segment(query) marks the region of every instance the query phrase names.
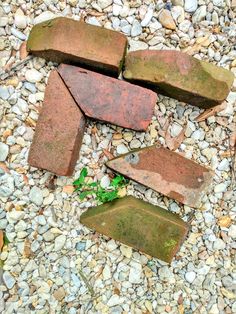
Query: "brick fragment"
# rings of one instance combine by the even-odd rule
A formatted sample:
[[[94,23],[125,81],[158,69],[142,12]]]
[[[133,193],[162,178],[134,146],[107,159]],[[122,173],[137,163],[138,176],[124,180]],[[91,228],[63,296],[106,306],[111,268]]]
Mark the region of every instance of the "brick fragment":
[[[234,77],[233,73],[221,67],[216,66],[207,62],[201,61],[188,55],[188,54],[177,51],[169,50],[154,51],[148,50],[130,52],[126,57],[124,76],[125,79],[147,86],[163,94],[187,103],[203,108],[209,108],[219,104],[224,101],[228,94],[233,83]]]
[[[30,149],[28,161],[31,166],[48,170],[58,175],[68,176],[72,175],[76,162],[78,158],[84,132],[85,124],[85,119],[82,113],[70,94],[56,70],[55,70],[50,73],[47,87],[46,88],[44,102],[37,124],[35,133],[32,144]]]
[[[80,221],[88,227],[96,230],[96,231],[152,256],[156,257],[166,262],[170,263],[173,258],[179,249],[188,231],[189,227],[179,216],[159,207],[135,198],[131,196],[126,196],[126,197],[109,202],[96,207],[90,208],[84,213],[81,216]]]
[[[157,95],[153,92],[147,89],[116,79],[94,72],[74,66],[62,64],[60,65],[58,70],[64,82],[70,91],[78,105],[84,113],[88,117],[120,126],[126,128],[142,131],[146,130],[152,117],[157,98]]]
[[[199,207],[201,204],[201,199],[203,194],[208,189],[213,177],[212,171],[184,157],[177,153],[171,151],[158,145],[152,146],[132,151],[119,157],[113,159],[107,162],[107,166],[112,169],[135,181],[153,189],[156,191],[176,200],[191,207]]]
[[[62,17],[58,17],[35,25],[31,30],[27,44],[27,50],[31,53],[37,56],[60,63],[68,63],[79,64],[93,68],[98,70],[107,72],[117,77],[122,67],[122,65],[126,50],[127,42],[126,36],[118,32],[95,26],[71,19]]]

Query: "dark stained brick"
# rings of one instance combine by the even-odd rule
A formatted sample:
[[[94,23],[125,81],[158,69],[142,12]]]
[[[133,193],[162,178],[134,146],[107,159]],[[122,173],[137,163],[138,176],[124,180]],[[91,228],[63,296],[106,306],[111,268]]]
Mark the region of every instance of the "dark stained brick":
[[[208,188],[212,180],[213,175],[212,171],[184,157],[177,153],[171,151],[158,145],[152,146],[136,150],[106,162],[108,167],[130,178],[163,194],[191,207],[199,207],[201,204],[201,197]]]
[[[85,124],[85,119],[82,113],[70,94],[56,70],[51,72],[46,89],[44,102],[37,124],[33,142],[30,149],[28,161],[31,166],[48,170],[58,175],[68,176],[72,175],[76,162],[78,158],[84,132]]]
[[[106,203],[96,207],[90,208],[87,211],[81,215],[81,223],[85,224],[88,227],[96,230],[96,231],[137,249],[145,253],[158,258],[166,262],[170,263],[180,247],[185,238],[189,228],[187,224],[176,215],[160,207],[156,206],[130,196],[128,196],[121,199],[117,199],[111,202]]]
[[[127,42],[126,36],[118,32],[87,24],[83,22],[63,17],[60,17],[34,25],[31,31],[27,43],[27,50],[31,53],[37,56],[60,63],[68,63],[79,64],[93,68],[98,70],[107,72],[117,77],[122,67],[122,65],[126,50]]]
[[[126,128],[130,128],[139,131],[143,131],[147,129],[153,114],[155,104],[158,96],[153,92],[147,89],[116,79],[94,72],[74,66],[62,64],[60,65],[58,70],[64,82],[70,91],[78,105],[84,113],[88,117],[120,126]]]
[[[136,82],[142,85],[146,85],[155,90],[163,94],[202,108],[209,108],[219,104],[224,101],[228,94],[232,85],[234,78],[233,73],[227,70],[209,63],[199,60],[179,51],[167,50],[156,51],[146,50],[131,52],[126,56],[124,78],[133,82]]]

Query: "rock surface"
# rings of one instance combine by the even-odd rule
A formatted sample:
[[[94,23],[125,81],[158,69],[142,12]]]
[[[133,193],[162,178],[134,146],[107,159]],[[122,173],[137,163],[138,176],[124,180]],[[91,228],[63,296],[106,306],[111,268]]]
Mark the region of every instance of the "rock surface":
[[[126,50],[127,40],[124,35],[114,31],[80,22],[67,18],[59,17],[35,25],[31,31],[27,43],[27,50],[31,53],[37,56],[60,63],[75,63],[94,68],[101,71],[105,71],[117,76],[121,69],[125,52]]]
[[[108,161],[106,166],[122,174],[135,181],[136,181],[178,201],[191,207],[199,207],[201,203],[201,199],[204,192],[208,189],[212,179],[213,173],[205,167],[199,165],[193,161],[189,160],[177,153],[173,152],[158,145],[152,146],[133,151]]]
[[[63,64],[59,66],[58,70],[65,84],[73,96],[73,97],[85,115],[91,118],[107,122],[126,128],[130,128],[139,131],[143,131],[147,129],[152,117],[157,98],[154,92],[144,88],[119,80],[77,67]]]
[[[182,52],[169,50],[155,51],[145,50],[147,51],[140,51],[132,52],[127,55],[125,65],[124,78],[130,81],[145,84],[151,88],[161,92],[166,95],[202,108],[209,108],[219,104],[225,100],[229,93],[234,79],[233,73],[225,69],[203,61],[198,60]]]
[[[73,173],[74,167],[77,161],[84,132],[85,120],[83,115],[64,84],[59,75],[56,71],[52,71],[50,75],[45,95],[45,98],[43,106],[37,125],[32,145],[30,149],[28,161],[31,166],[48,170],[59,175],[70,175]]]
[[[131,196],[129,196],[106,203],[96,207],[90,208],[84,213],[82,214],[80,219],[83,224],[107,236],[111,237],[150,255],[158,258],[166,262],[170,262],[180,247],[188,231],[188,225],[176,215],[169,212],[160,207],[155,206]],[[141,224],[143,228],[139,228]]]

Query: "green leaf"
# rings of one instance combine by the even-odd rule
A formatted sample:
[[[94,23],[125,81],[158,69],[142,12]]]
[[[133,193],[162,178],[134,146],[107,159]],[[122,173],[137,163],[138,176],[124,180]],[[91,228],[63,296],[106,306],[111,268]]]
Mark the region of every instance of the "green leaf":
[[[5,233],[3,235],[3,241],[4,245],[8,245],[10,242]]]
[[[84,167],[81,171],[80,174],[79,178],[73,182],[73,185],[77,186],[81,186],[83,184],[88,173],[87,168]]]
[[[94,194],[94,191],[90,190],[88,191],[82,191],[84,192],[80,193],[79,197],[81,201],[82,200],[88,196],[86,195],[93,194]]]
[[[126,184],[127,181],[123,176],[119,175],[117,176],[112,180],[111,185],[115,187],[120,187]]]

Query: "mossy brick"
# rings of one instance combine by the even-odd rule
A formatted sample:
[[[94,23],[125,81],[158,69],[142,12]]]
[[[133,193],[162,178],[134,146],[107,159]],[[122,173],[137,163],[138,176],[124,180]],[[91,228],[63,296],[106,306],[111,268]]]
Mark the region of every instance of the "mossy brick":
[[[126,128],[133,129],[137,131],[145,131],[147,128],[152,118],[157,98],[156,93],[148,89],[123,81],[81,68],[70,65],[61,64],[58,70],[66,86],[67,86],[73,97],[85,115],[91,118],[110,123]]]
[[[126,56],[124,76],[125,79],[148,87],[163,94],[168,96],[201,108],[209,108],[219,104],[224,101],[228,94],[233,83],[234,77],[232,72],[204,61],[199,60],[182,52],[170,50],[153,51],[149,50],[131,52]]]
[[[171,151],[158,145],[154,145],[152,146],[132,151],[128,153],[113,159],[107,162],[107,166],[113,170],[118,172],[131,179],[167,196],[191,207],[200,207],[202,197],[209,187],[213,179],[213,172],[191,160],[184,157],[177,153]]]
[[[87,24],[81,21],[76,21],[72,19],[63,17],[59,17],[34,25],[31,31],[27,43],[27,51],[35,55],[58,63],[80,64],[100,71],[107,72],[114,76],[118,76],[121,69],[126,51],[127,41],[126,36],[118,32],[100,27]]]
[[[100,233],[119,241],[140,251],[169,263],[176,254],[185,238],[189,228],[187,224],[177,215],[170,212],[162,208],[127,195],[126,197],[109,202],[96,207],[90,208],[84,213],[81,216],[80,221],[88,227],[95,230]]]
[[[30,149],[28,161],[31,166],[38,168],[45,169],[58,175],[67,176],[72,175],[76,163],[78,158],[84,132],[85,124],[85,120],[84,116],[70,94],[56,70],[53,70],[50,74],[47,85],[43,104],[36,127],[35,134]]]

